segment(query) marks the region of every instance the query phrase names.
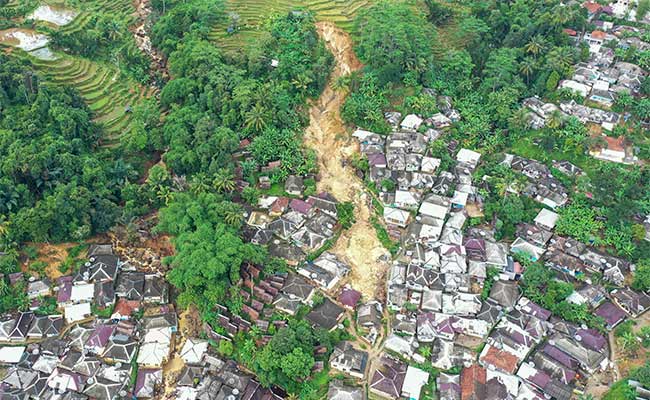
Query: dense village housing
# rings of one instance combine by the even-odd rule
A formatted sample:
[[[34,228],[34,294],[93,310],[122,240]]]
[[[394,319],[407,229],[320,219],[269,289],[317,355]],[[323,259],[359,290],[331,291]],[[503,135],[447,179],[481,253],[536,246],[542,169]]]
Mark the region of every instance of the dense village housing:
[[[0,400],[594,400],[650,400],[650,0],[429,0],[418,2],[403,0],[165,0],[0,0]]]

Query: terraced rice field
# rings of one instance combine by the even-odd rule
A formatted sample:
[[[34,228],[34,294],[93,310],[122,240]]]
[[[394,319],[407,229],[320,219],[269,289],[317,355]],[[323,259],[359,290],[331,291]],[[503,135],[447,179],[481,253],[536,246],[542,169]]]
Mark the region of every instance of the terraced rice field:
[[[12,56],[28,59],[45,80],[53,83],[70,85],[78,90],[95,115],[95,121],[104,126],[106,133],[103,139],[103,145],[112,146],[119,144],[119,137],[128,127],[132,115],[126,110],[145,98],[154,95],[154,90],[123,77],[115,65],[63,54],[59,52],[54,53],[52,57],[42,57],[14,48],[11,52]],[[94,13],[101,12],[108,13],[128,23],[135,22],[134,9],[131,0],[67,0],[65,1],[48,1],[47,3],[66,7],[80,12],[70,23],[54,28],[70,33],[78,32],[84,29]]]
[[[227,49],[236,49],[239,45],[252,43],[262,35],[264,22],[273,15],[286,13],[295,10],[308,10],[314,13],[318,21],[327,21],[334,22],[343,29],[348,31],[352,29],[353,21],[357,11],[361,8],[371,4],[373,0],[226,0],[226,11],[235,13],[240,16],[239,24],[240,29],[235,35],[228,35],[227,30],[230,23],[229,19],[220,23],[214,27],[210,36],[212,40],[219,42],[220,46]]]
[[[78,90],[96,116],[95,121],[103,125],[107,131],[102,144],[112,147],[118,143],[120,134],[127,128],[132,114],[126,112],[127,107],[135,105],[143,99],[153,95],[153,89],[144,87],[120,76],[119,72],[115,66],[90,61],[80,58],[68,56],[60,56],[54,60],[43,60],[35,58],[24,52],[13,52],[16,56],[28,58],[30,61],[46,80],[54,83],[71,85]]]

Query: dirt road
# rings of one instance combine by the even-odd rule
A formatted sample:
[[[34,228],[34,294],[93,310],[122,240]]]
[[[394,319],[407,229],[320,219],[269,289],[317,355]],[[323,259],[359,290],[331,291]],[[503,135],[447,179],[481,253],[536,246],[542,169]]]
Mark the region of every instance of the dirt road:
[[[342,161],[347,159],[358,150],[358,145],[351,140],[340,117],[340,108],[347,94],[344,90],[335,90],[328,84],[319,99],[315,101],[310,109],[310,123],[305,133],[305,144],[315,150],[318,157],[320,178],[318,185],[318,191],[328,191],[341,202],[352,201],[355,205],[356,223],[340,237],[332,251],[351,266],[352,270],[349,283],[367,298],[381,296],[383,292],[383,278],[388,267],[387,262],[380,259],[389,259],[388,252],[377,239],[375,231],[369,221],[371,214],[368,195],[365,191],[363,183],[356,175],[354,169],[350,166],[344,167]],[[336,65],[330,77],[330,82],[361,68],[361,64],[353,52],[351,39],[347,33],[328,22],[318,22],[317,31],[335,57]]]

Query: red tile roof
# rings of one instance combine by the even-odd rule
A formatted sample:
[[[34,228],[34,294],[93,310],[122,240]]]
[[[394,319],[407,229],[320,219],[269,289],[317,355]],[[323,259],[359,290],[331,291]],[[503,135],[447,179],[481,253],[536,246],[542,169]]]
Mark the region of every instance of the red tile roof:
[[[563,31],[570,36],[576,36],[578,32],[572,29],[567,28],[563,30]]]
[[[493,346],[490,346],[484,356],[481,357],[481,362],[492,365],[501,370],[508,373],[512,374],[516,371],[519,359],[514,355],[504,350],[500,350]]]
[[[605,39],[607,36],[608,35],[604,32],[599,30],[595,30],[591,33],[591,37],[595,39]]]
[[[587,9],[590,14],[594,14],[598,12],[602,9],[601,5],[595,2],[591,1],[585,1],[582,6]]]
[[[482,395],[478,392],[484,390],[484,386],[486,382],[486,369],[476,364],[463,369],[461,373],[461,379],[460,383],[461,393],[461,400],[467,400],[479,397]]]
[[[625,150],[625,137],[622,137],[614,138],[606,136],[605,139],[607,143],[607,147],[609,150],[616,151],[624,152]]]

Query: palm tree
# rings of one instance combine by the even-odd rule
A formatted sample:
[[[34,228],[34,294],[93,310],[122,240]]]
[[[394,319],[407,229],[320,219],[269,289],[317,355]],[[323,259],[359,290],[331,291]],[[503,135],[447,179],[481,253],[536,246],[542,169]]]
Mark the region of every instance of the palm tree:
[[[229,209],[224,212],[224,220],[227,224],[235,226],[238,226],[241,222],[243,217],[243,213],[242,210],[237,207],[238,208],[235,208]]]
[[[212,185],[216,191],[221,193],[225,192],[229,192],[233,191],[236,187],[234,176],[229,170],[223,168],[218,170],[213,179]]]
[[[296,77],[292,82],[295,88],[301,91],[306,91],[311,83],[314,82],[312,78],[304,74],[301,74]]]
[[[539,35],[535,35],[537,36],[532,37],[530,41],[525,45],[524,49],[527,53],[531,54],[536,57],[542,53],[546,48],[546,42],[543,36]]]
[[[0,238],[6,237],[8,235],[9,231],[9,221],[6,220],[4,216],[0,216]]]
[[[548,54],[547,58],[547,62],[550,68],[562,74],[566,72],[574,63],[574,58],[575,54],[573,49],[568,47],[558,47],[560,48],[555,48]]]
[[[521,62],[519,70],[521,74],[523,74],[526,78],[526,84],[529,85],[530,76],[535,72],[536,66],[535,60],[529,57],[527,57]]]
[[[190,187],[190,191],[195,194],[205,193],[209,191],[211,187],[208,175],[201,172],[194,175],[191,180]]]
[[[256,103],[252,110],[251,110],[246,114],[245,125],[247,128],[252,129],[259,131],[263,130],[267,125],[267,121],[268,115],[265,109],[260,103]]]

